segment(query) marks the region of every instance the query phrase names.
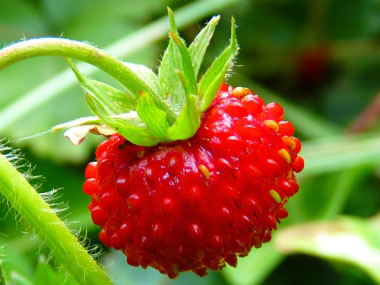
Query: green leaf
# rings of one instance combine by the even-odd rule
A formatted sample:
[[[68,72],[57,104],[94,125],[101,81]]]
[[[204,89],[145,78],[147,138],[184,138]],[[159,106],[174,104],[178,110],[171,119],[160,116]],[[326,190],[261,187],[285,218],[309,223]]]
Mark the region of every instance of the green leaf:
[[[303,143],[301,155],[304,159],[306,161],[305,168],[299,175],[303,176],[320,174],[338,170],[346,169],[352,167],[367,165],[380,165],[379,155],[380,157],[380,138],[379,134],[363,134],[361,135],[351,135],[339,136],[306,142]]]
[[[141,120],[149,127],[151,131],[157,138],[161,139],[165,139],[166,132],[169,127],[167,120],[167,116],[166,113],[157,107],[152,100],[152,98],[146,93],[142,92],[140,95],[136,111]]]
[[[352,193],[354,193],[356,188],[358,191],[365,186],[361,185],[362,178],[370,174],[374,169],[370,166],[364,165],[324,174],[325,175],[307,176],[298,176],[301,190],[293,197],[289,200],[286,208],[291,215],[282,223],[286,225],[319,219],[320,220],[333,219],[345,209],[347,210],[345,206]],[[316,195],[315,188],[316,183],[318,186],[318,195]]]
[[[197,79],[198,73],[200,68],[206,51],[212,37],[215,29],[220,20],[220,16],[214,16],[204,28],[199,33],[190,45],[188,49],[189,51],[193,66],[195,76]]]
[[[1,267],[3,275],[6,275],[8,281],[11,279],[11,273],[17,271],[19,275],[23,275],[26,279],[30,279],[33,277],[34,267],[32,261],[27,258],[25,254],[23,254],[24,246],[31,244],[30,239],[27,239],[27,242],[23,241],[23,243],[19,243],[15,242],[15,239],[11,240],[9,236],[5,238],[0,236],[0,244],[5,246],[1,246],[0,249],[1,263]],[[14,222],[14,219],[11,220]],[[4,223],[1,224],[4,226]],[[9,209],[6,210],[9,211]]]
[[[11,278],[11,284],[14,285],[31,285],[33,284],[29,279],[24,276],[20,274],[16,271],[12,271],[10,275],[11,275],[10,280]]]
[[[186,104],[181,112],[178,117],[175,123],[169,128],[166,136],[168,139],[179,140],[188,138],[193,136],[196,132],[199,127],[200,123],[200,119],[199,114],[198,107],[196,103],[197,101],[195,96],[189,96]]]
[[[34,280],[34,284],[42,285],[61,284],[67,284],[74,285],[78,284],[72,276],[68,274],[68,272],[62,268],[59,270],[55,270],[47,263],[46,259],[42,256],[40,256],[40,260],[36,270]]]
[[[61,281],[60,282],[64,281],[59,279],[56,273],[48,264],[44,263],[40,263],[37,268],[35,273],[34,284],[44,285],[57,284],[63,284],[57,282]]]
[[[47,24],[41,16],[38,6],[34,5],[30,2],[18,1],[12,1],[8,2],[2,2],[0,5],[0,17],[2,25],[1,31],[0,42],[2,48],[3,44],[19,40],[21,36],[26,37],[34,37],[43,35],[48,33],[48,28]]]
[[[286,254],[294,254],[299,253],[313,255],[318,257],[350,263],[357,266],[368,273],[376,282],[380,282],[380,232],[377,225],[379,217],[373,221],[367,221],[362,219],[350,217],[345,217],[329,222],[318,222],[303,224],[287,228],[278,232],[274,241],[276,248]]]
[[[322,197],[321,203],[323,203],[320,209],[321,214],[319,216],[323,219],[328,219],[335,218],[338,214],[343,212],[344,208],[349,197],[351,193],[356,187],[360,187],[358,181],[364,175],[371,171],[372,168],[363,166],[361,167],[355,167],[350,169],[346,169],[337,173],[333,173],[330,176],[330,182],[327,186],[328,191],[322,191],[328,193]],[[313,192],[314,191],[309,191],[309,197]],[[315,198],[314,194],[311,199]],[[309,210],[312,207],[308,206]],[[307,201],[311,204],[309,199]]]
[[[206,110],[211,103],[215,96],[221,84],[225,78],[225,76],[233,61],[238,51],[238,46],[236,38],[235,29],[235,21],[232,17],[231,24],[231,35],[230,44],[219,56],[213,63],[209,68],[201,80],[199,84],[199,94],[203,101],[201,108],[202,111]]]

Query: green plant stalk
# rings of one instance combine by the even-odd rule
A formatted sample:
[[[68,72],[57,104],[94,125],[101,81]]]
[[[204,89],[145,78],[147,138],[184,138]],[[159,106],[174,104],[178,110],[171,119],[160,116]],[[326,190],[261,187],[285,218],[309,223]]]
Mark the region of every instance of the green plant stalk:
[[[77,80],[72,75],[72,71],[67,69],[37,87],[18,99],[13,103],[0,112],[0,131],[4,131],[21,118],[25,117],[31,112],[35,110],[45,103],[54,98],[72,86],[77,84]],[[123,57],[134,53],[167,36],[168,28],[168,24],[166,15],[136,32],[114,43],[105,49],[106,52],[117,57]],[[189,4],[175,11],[177,19],[177,27],[181,28],[219,11],[222,9],[241,0],[200,0]],[[83,75],[89,75],[98,70],[95,67],[83,64],[77,64]]]
[[[93,65],[104,71],[117,80],[128,89],[130,80],[131,78],[136,76],[122,61],[97,48],[86,43],[72,40],[57,38],[43,38],[39,39],[34,39],[17,43],[0,50],[0,70],[12,64],[25,59],[41,56],[58,56],[74,58]],[[159,104],[166,113],[171,121],[175,120],[175,114],[167,104],[160,97],[154,97]],[[143,91],[148,92],[150,86],[144,85],[140,87]]]
[[[4,155],[0,154],[0,192],[12,206],[27,224],[39,237],[44,244],[54,253],[54,257],[65,267],[80,284],[113,284],[106,273],[98,266],[96,262],[65,225],[63,221],[58,217],[52,208],[48,205],[15,167],[8,161]]]

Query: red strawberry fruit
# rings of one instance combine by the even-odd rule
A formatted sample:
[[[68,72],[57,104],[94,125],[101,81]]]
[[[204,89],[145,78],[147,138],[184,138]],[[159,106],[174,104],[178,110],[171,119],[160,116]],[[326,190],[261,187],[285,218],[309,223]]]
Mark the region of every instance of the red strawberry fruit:
[[[219,270],[229,264],[236,267],[238,256],[246,256],[253,246],[257,248],[271,239],[271,231],[277,228],[278,221],[287,217],[288,213],[284,207],[289,197],[299,191],[294,173],[303,170],[304,161],[298,154],[301,147],[299,139],[293,137],[294,129],[291,123],[284,120],[282,107],[276,103],[265,104],[263,100],[249,89],[240,87],[234,88],[222,83],[238,50],[233,19],[230,44],[208,69],[197,84],[197,76],[204,54],[219,18],[215,16],[190,45],[186,46],[177,31],[173,15],[169,9],[171,28],[169,45],[162,59],[158,76],[145,67],[124,63],[130,70],[130,83],[125,84],[126,91],[121,91],[99,82],[83,77],[71,62],[72,67],[87,95],[87,101],[97,117],[77,122],[67,135],[71,137],[83,128],[108,135],[109,139],[99,145],[96,151],[96,162],[91,162],[86,169],[85,175],[84,192],[92,197],[89,208],[94,223],[101,227],[99,238],[103,244],[125,252],[129,265],[155,268],[172,278],[184,271],[192,271],[201,276],[205,276],[208,269]]]

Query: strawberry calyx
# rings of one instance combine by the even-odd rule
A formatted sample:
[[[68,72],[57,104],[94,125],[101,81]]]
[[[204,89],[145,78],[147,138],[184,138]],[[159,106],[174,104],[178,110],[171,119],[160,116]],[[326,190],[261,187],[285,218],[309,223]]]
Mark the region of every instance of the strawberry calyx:
[[[209,107],[226,76],[238,51],[238,46],[235,33],[235,21],[232,17],[230,43],[211,65],[199,81],[197,79],[204,55],[220,18],[219,16],[214,16],[195,38],[193,42],[187,46],[178,32],[173,12],[168,8],[170,24],[169,43],[161,62],[157,75],[151,70],[144,66],[123,62],[126,68],[122,70],[124,79],[122,83],[126,90],[120,90],[98,81],[83,76],[70,59],[66,59],[86,94],[87,103],[96,117],[83,118],[54,127],[53,131],[76,128],[67,132],[65,134],[75,145],[81,142],[89,132],[107,135],[118,133],[134,144],[144,146],[153,146],[161,142],[168,142],[187,139],[193,136],[199,128],[202,113]]]

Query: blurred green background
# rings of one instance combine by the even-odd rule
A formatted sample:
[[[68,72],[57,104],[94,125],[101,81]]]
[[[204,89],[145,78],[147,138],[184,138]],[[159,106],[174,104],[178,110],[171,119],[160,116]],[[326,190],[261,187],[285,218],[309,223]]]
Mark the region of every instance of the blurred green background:
[[[167,41],[168,23],[166,17],[166,5],[175,10],[182,35],[188,43],[213,14],[221,14],[222,18],[205,59],[204,69],[227,44],[231,16],[235,16],[238,26],[237,34],[241,49],[234,69],[228,81],[231,85],[249,87],[268,101],[277,101],[283,105],[286,118],[294,123],[297,136],[303,140],[302,155],[306,162],[306,169],[298,176],[301,186],[300,192],[288,204],[289,218],[279,226],[271,242],[260,249],[254,249],[249,256],[241,259],[236,269],[230,267],[218,273],[212,272],[204,279],[187,272],[173,281],[151,269],[146,270],[127,266],[124,255],[108,249],[96,250],[115,284],[380,284],[380,125],[378,119],[380,112],[380,0],[206,0],[202,1],[146,0],[0,0],[0,48],[24,38],[54,36],[86,41],[105,49],[127,61],[144,64],[156,70]],[[48,134],[19,142],[19,139],[43,132],[60,123],[89,114],[82,91],[62,58],[31,58],[0,71],[0,138],[8,138],[12,146],[20,149],[34,168],[34,174],[43,176],[34,180],[42,192],[59,189],[58,207],[69,206],[61,215],[79,235],[88,237],[87,243],[90,248],[98,245],[97,236],[99,229],[92,225],[87,207],[89,199],[81,190],[85,164],[95,158],[93,152],[101,138],[93,136],[77,147],[72,146],[61,134]],[[3,201],[0,205],[0,258],[2,262],[2,272],[12,284],[76,284],[59,266],[49,252],[27,229]],[[115,83],[103,73],[96,72],[87,65],[79,65],[81,70],[100,80]]]

